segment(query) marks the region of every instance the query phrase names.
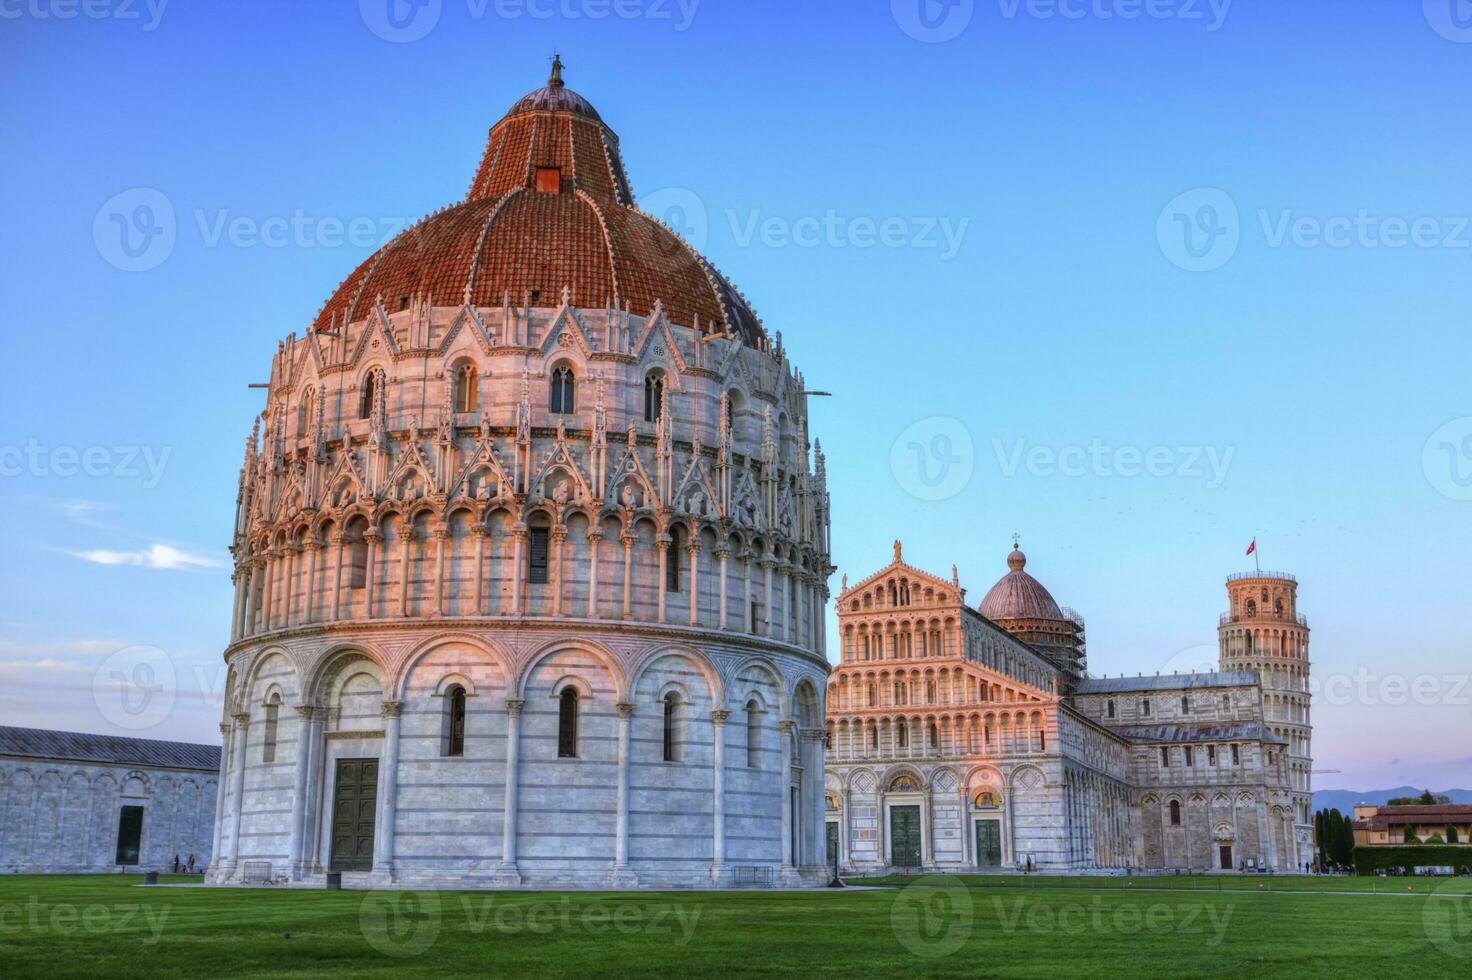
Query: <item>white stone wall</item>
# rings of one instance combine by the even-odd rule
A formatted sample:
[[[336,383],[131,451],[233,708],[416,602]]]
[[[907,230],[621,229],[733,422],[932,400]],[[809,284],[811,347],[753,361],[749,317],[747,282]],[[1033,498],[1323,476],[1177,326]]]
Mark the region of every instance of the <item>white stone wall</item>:
[[[11,757],[0,758],[0,873],[73,873],[115,871],[120,809],[125,805],[144,807],[138,871],[171,869],[176,855],[185,865],[192,854],[197,870],[203,870],[211,859],[211,834],[216,802],[215,773]]]

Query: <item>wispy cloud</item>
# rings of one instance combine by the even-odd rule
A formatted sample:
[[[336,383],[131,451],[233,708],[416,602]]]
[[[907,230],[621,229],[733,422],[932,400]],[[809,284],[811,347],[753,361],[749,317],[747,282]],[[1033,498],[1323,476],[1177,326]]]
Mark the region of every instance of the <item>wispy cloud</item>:
[[[122,551],[101,549],[68,552],[74,556],[96,564],[112,566],[132,566],[166,570],[186,570],[223,567],[223,561],[193,553],[166,544],[156,543],[142,550]]]
[[[81,499],[53,501],[52,506],[61,516],[72,523],[93,528],[103,528],[108,525],[104,519],[115,508],[100,502]]]

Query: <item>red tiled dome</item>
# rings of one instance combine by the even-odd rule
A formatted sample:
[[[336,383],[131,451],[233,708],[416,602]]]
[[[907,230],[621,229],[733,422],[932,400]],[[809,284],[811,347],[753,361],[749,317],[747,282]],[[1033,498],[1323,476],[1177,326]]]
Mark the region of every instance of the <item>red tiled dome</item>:
[[[754,347],[764,335],[758,319],[736,289],[702,256],[662,224],[635,207],[616,136],[586,99],[564,87],[559,60],[548,85],[522,98],[490,130],[485,152],[464,202],[426,218],[385,245],[348,276],[316,317],[318,330],[361,319],[380,295],[391,312],[407,297],[426,295],[438,305],[458,305],[466,295],[477,306],[499,306],[507,296],[514,305],[557,306],[565,286],[575,306],[597,308],[609,303],[647,317],[658,300],[674,323],[716,331],[724,326]]]

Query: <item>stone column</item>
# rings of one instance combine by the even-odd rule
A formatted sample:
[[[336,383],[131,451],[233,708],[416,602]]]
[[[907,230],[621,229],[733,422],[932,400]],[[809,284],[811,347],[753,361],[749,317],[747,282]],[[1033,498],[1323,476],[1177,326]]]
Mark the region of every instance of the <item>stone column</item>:
[[[769,558],[763,558],[760,563],[765,575],[765,599],[763,605],[764,622],[762,632],[764,636],[771,637],[773,620],[772,609],[772,592],[773,570],[775,566],[775,561]]]
[[[566,563],[565,546],[568,530],[564,524],[557,524],[552,527],[550,535],[550,555],[555,562],[554,587],[552,609],[552,616],[561,616],[563,612],[563,603],[565,583],[565,569]]]
[[[630,618],[631,612],[631,583],[632,547],[636,539],[634,534],[626,532],[619,535],[624,548],[622,604],[622,618],[626,620]]]
[[[688,556],[690,572],[690,583],[689,587],[690,607],[689,624],[696,627],[699,623],[699,557],[701,549],[700,542],[693,535],[688,548]]]
[[[517,885],[522,882],[517,865],[517,825],[519,778],[519,749],[521,712],[525,702],[521,699],[506,699],[507,717],[505,779],[503,821],[503,852],[502,861],[495,874],[495,883]]]
[[[664,532],[657,536],[655,544],[658,555],[658,576],[656,584],[657,606],[657,614],[656,621],[660,623],[666,623],[666,592],[668,557],[668,552],[671,542],[670,536]]]
[[[294,707],[298,717],[294,792],[292,797],[291,824],[288,853],[288,872],[294,881],[303,878],[302,866],[309,760],[315,708],[311,705],[303,704]]]
[[[592,619],[598,618],[598,603],[597,599],[599,578],[600,552],[601,541],[604,533],[602,528],[591,523],[586,533],[589,544],[590,567],[589,572],[589,586],[586,611],[587,618]]]
[[[630,761],[630,726],[635,707],[633,703],[621,702],[616,705],[617,715],[617,769],[615,851],[614,863],[610,875],[610,883],[620,886],[637,885],[637,877],[628,864],[628,817]]]
[[[796,643],[795,633],[796,625],[794,614],[793,585],[795,579],[793,573],[789,570],[792,566],[785,566],[782,575],[782,586],[784,615],[783,638],[789,642]]]
[[[731,712],[725,709],[716,709],[711,712],[713,735],[713,857],[711,871],[711,879],[714,884],[722,884],[727,877],[726,866],[725,814],[724,797],[725,775],[726,724]]]
[[[800,799],[805,812],[798,824],[803,831],[803,845],[805,852],[799,859],[809,868],[821,870],[825,860],[825,834],[826,830],[824,798],[824,746],[827,736],[825,728],[809,728],[802,731],[802,742],[804,777]]]
[[[747,621],[751,615],[752,597],[752,563],[749,550],[740,556],[743,573],[743,606],[740,612],[743,623],[741,632],[755,634],[757,629],[754,619]]]
[[[319,825],[320,821],[321,798],[324,788],[323,772],[325,753],[325,747],[323,735],[327,710],[316,706],[308,726],[307,780],[305,790],[302,841],[302,873],[304,877],[318,870]]]
[[[232,576],[232,583],[235,587],[234,601],[232,607],[231,630],[231,641],[240,639],[243,635],[244,599],[248,577],[242,573],[242,569],[237,567]]]
[[[781,818],[781,866],[784,877],[794,874],[796,857],[792,852],[792,827],[793,815],[791,807],[792,795],[792,755],[791,748],[792,734],[796,726],[793,721],[783,720],[778,723],[780,758]]]
[[[223,857],[221,853],[225,799],[227,792],[226,777],[230,773],[231,757],[231,730],[229,725],[222,722],[219,726],[222,745],[220,769],[217,779],[217,793],[216,810],[212,836],[209,880],[219,880],[222,869]]]
[[[228,863],[222,870],[222,878],[233,874],[239,862],[240,837],[243,809],[243,794],[246,763],[247,731],[250,719],[249,714],[242,712],[234,715],[235,728],[232,739],[233,745],[231,756],[233,769],[232,776],[232,791],[234,799],[234,808],[231,816],[232,830]]]
[[[311,623],[313,619],[314,596],[316,589],[316,579],[318,564],[318,555],[321,549],[320,543],[313,537],[307,537],[306,549],[308,556],[306,582],[303,599],[302,623]]]
[[[486,607],[484,564],[485,541],[487,534],[487,528],[481,521],[477,520],[471,524],[471,532],[475,541],[475,571],[474,578],[475,600],[473,607],[474,614],[478,616],[484,616]]]
[[[375,883],[391,883],[394,879],[394,855],[396,834],[397,772],[398,765],[400,721],[403,703],[396,700],[384,700],[381,711],[385,729],[381,768],[380,792],[375,823],[377,831],[372,876]]]
[[[367,549],[365,583],[365,618],[373,618],[376,613],[376,603],[378,560],[377,556],[378,544],[383,534],[375,528],[371,527],[363,531],[363,537],[367,544]],[[349,616],[353,613],[350,605]]]
[[[513,565],[510,573],[513,587],[513,611],[515,615],[520,616],[524,614],[523,587],[524,568],[523,563],[526,543],[528,535],[527,528],[524,523],[519,522],[512,527],[511,533],[514,541]]]
[[[401,517],[402,529],[400,556],[399,616],[405,619],[409,613],[409,599],[410,583],[409,572],[411,548],[415,539],[415,532],[413,526],[408,522],[407,518]]]
[[[260,611],[260,629],[264,632],[270,631],[272,627],[272,622],[271,618],[274,612],[274,605],[272,593],[274,586],[275,557],[278,553],[273,549],[267,549],[262,560],[262,581]]]
[[[727,547],[720,547],[714,552],[719,562],[719,629],[724,630],[728,629],[728,560],[731,553]]]
[[[343,533],[339,530],[335,530],[330,541],[334,547],[333,574],[331,593],[331,614],[334,621],[341,620],[342,571],[346,556],[347,546]]]
[[[436,523],[431,532],[435,542],[435,586],[433,615],[440,616],[445,615],[444,600],[445,570],[445,544],[449,534],[447,526],[442,523]]]

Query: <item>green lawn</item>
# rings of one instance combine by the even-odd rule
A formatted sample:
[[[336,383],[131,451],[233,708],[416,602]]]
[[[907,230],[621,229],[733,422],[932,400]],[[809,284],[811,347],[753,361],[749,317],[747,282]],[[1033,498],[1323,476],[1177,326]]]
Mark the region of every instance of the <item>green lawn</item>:
[[[1397,894],[1364,894],[1378,883],[1366,879],[1214,878],[1073,879],[997,877],[907,879],[886,890],[791,893],[630,893],[346,892],[142,887],[137,876],[11,877],[0,879],[0,977],[125,976],[147,977],[516,975],[649,976],[660,978],[769,974],[953,976],[1377,976],[1472,976],[1472,895],[1468,881],[1378,881]]]

